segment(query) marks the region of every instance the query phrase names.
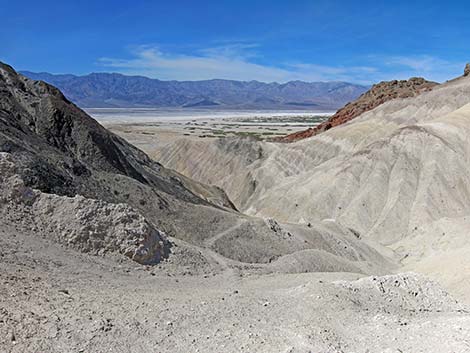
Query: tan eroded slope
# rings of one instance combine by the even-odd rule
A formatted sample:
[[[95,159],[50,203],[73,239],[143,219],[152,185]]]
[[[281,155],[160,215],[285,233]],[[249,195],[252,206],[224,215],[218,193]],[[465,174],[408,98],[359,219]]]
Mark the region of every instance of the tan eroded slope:
[[[241,142],[219,142],[198,146],[197,159],[183,152],[192,150],[191,146],[181,147],[184,143],[178,142],[157,154],[163,164],[180,171],[201,181],[218,185],[224,188],[240,209],[252,215],[273,217],[282,221],[297,223],[313,223],[324,220],[334,221],[359,233],[361,237],[375,240],[397,251],[397,255],[405,259],[404,263],[412,269],[414,263],[418,268],[445,278],[445,273],[456,272],[461,274],[447,283],[454,284],[467,276],[459,271],[460,260],[450,261],[448,269],[444,271],[445,261],[454,250],[464,254],[467,241],[463,234],[470,229],[464,221],[455,223],[452,235],[439,231],[448,219],[464,220],[470,213],[470,140],[470,78],[463,77],[442,85],[415,98],[390,101],[348,123],[309,139],[288,145],[254,142],[250,145],[259,151],[260,158],[252,161],[244,160],[237,147]],[[427,238],[444,237],[441,241],[430,241],[425,250],[419,250]],[[245,181],[248,174],[252,187],[247,194]],[[443,262],[434,266],[428,266],[433,257]],[[214,178],[211,170],[226,177],[220,179]],[[461,255],[461,259],[467,267],[469,262]]]

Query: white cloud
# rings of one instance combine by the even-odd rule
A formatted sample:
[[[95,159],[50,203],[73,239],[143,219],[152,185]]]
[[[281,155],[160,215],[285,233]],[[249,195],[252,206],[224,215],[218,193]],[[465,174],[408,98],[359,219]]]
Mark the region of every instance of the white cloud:
[[[387,57],[371,56],[363,59],[365,66],[330,66],[299,62],[281,63],[277,66],[263,65],[255,62],[259,56],[256,44],[235,43],[221,46],[202,49],[192,54],[179,54],[164,52],[155,46],[138,46],[131,51],[132,57],[127,59],[113,58],[99,58],[99,64],[103,66],[125,74],[140,75],[167,80],[200,80],[217,78],[249,81],[254,80],[269,82],[285,82],[293,80],[314,81],[344,81],[368,84],[383,80],[400,79],[408,78],[412,76],[423,76],[427,78],[442,81],[453,76],[448,76],[460,65],[429,56],[405,57],[397,56]]]
[[[363,79],[364,75],[375,71],[375,68],[361,67],[348,68],[299,63],[285,63],[277,67],[258,64],[252,61],[259,55],[253,50],[258,46],[251,44],[232,44],[218,47],[201,49],[197,54],[190,55],[174,54],[161,51],[158,47],[148,46],[139,46],[132,51],[133,57],[129,59],[107,58],[100,58],[98,64],[128,74],[143,75],[164,80],[199,80],[217,78],[249,81],[254,80],[269,82],[285,82],[293,80],[314,81],[342,81],[369,82]]]
[[[410,57],[397,56],[395,57],[390,57],[386,63],[389,65],[399,65],[404,66],[417,71],[432,71],[437,65],[441,66],[443,64],[447,64],[443,60],[429,56],[425,55],[426,56]]]
[[[216,78],[234,79],[243,80],[251,80],[255,79],[264,81],[279,80],[284,80],[288,72],[278,68],[264,66],[249,62],[247,57],[242,55],[234,47],[216,48],[211,48],[203,50],[199,55],[181,55],[161,52],[157,47],[146,47],[138,47],[133,53],[135,58],[129,59],[101,58],[100,63],[108,67],[111,67],[127,73],[140,74],[162,79],[189,80],[198,80]]]
[[[400,76],[402,76],[398,78],[414,76],[422,76],[429,80],[432,80],[441,82],[455,77],[461,74],[464,66],[463,62],[448,61],[440,58],[427,55],[418,55],[416,56],[392,56],[383,58],[384,65],[390,70]]]

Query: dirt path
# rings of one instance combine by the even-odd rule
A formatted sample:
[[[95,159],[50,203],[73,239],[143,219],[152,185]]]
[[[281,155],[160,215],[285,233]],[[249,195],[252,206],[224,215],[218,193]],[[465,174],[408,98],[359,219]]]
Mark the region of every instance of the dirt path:
[[[237,222],[231,227],[219,233],[212,237],[205,240],[204,243],[205,247],[210,248],[208,249],[212,248],[216,241],[220,239],[229,234],[247,222],[243,219],[237,219]]]

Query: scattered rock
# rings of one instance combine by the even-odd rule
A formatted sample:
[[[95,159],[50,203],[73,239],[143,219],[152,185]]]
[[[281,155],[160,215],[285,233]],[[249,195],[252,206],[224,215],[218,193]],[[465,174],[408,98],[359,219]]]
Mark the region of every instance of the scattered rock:
[[[40,224],[44,234],[49,234],[58,242],[84,252],[96,255],[102,255],[109,252],[119,252],[141,264],[154,264],[159,263],[168,251],[169,244],[164,233],[156,229],[142,216],[134,209],[125,204],[112,204],[104,201],[91,199],[78,195],[74,197],[70,197],[44,193],[26,186],[24,180],[17,173],[16,163],[12,155],[4,152],[0,152],[0,172],[2,176],[0,184],[2,190],[9,190],[0,196],[0,205],[14,205],[18,215],[34,224]],[[4,206],[4,212],[12,213]]]
[[[467,63],[465,68],[464,71],[464,77],[466,77],[470,75],[470,63]]]

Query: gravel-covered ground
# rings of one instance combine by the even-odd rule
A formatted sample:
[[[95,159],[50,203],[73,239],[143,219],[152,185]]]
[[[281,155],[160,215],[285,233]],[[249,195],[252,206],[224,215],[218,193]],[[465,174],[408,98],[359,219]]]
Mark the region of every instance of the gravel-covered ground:
[[[281,352],[468,352],[470,345],[470,314],[437,285],[411,273],[376,277],[364,277],[349,273],[257,274],[252,271],[228,268],[196,262],[191,267],[200,269],[199,273],[181,271],[182,265],[171,260],[154,267],[143,267],[121,255],[93,256],[79,253],[27,232],[4,226],[0,231],[0,346],[3,352]]]

